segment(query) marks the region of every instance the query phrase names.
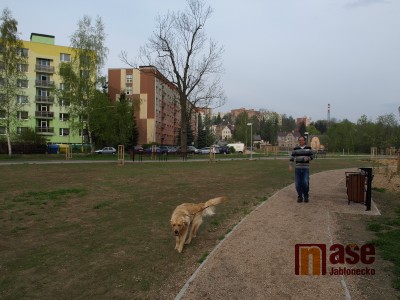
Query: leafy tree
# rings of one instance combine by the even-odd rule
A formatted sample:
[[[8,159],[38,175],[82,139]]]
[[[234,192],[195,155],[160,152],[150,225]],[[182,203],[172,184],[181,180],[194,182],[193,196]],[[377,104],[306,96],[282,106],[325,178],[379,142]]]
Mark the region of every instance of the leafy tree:
[[[304,135],[304,134],[306,131],[306,126],[304,122],[301,122],[299,128],[299,132],[303,137]]]
[[[193,110],[197,107],[205,108],[222,106],[225,102],[225,98],[220,77],[222,70],[222,58],[223,48],[214,40],[207,38],[205,31],[206,25],[212,14],[212,9],[202,0],[187,0],[187,7],[185,11],[169,12],[163,16],[159,16],[157,20],[156,29],[146,45],[141,48],[141,56],[146,65],[155,66],[177,88],[181,110],[181,149],[186,152],[188,127]],[[121,52],[121,61],[133,66],[128,60],[126,52]]]
[[[227,122],[229,124],[233,124],[233,118],[231,113],[226,113],[223,117],[223,121]]]
[[[247,126],[248,121],[249,123],[249,118],[247,112],[241,112],[237,117],[235,121],[235,128],[234,137],[236,141],[240,141],[246,143],[246,146],[250,140],[250,130],[249,126]]]
[[[71,46],[73,53],[70,63],[60,63],[59,72],[65,88],[60,91],[62,97],[70,101],[69,111],[72,122],[71,126],[82,130],[86,127],[92,154],[94,151],[94,145],[92,137],[94,131],[91,119],[94,109],[98,109],[94,102],[97,94],[97,87],[103,82],[100,71],[104,64],[107,56],[108,50],[104,45],[105,37],[104,26],[101,18],[97,17],[95,24],[93,25],[90,16],[85,16],[78,23],[78,28],[71,37]]]
[[[222,119],[220,114],[219,112],[215,120],[214,125],[220,125],[222,123]]]
[[[132,138],[133,130],[134,130],[133,125],[134,116],[132,107],[127,100],[124,92],[120,97],[119,101],[116,105],[116,109],[115,113],[116,119],[116,135],[118,144],[124,145],[126,147],[128,146],[129,142]]]
[[[320,134],[325,134],[327,130],[327,121],[325,120],[318,120],[313,124],[316,129],[318,130]]]
[[[0,116],[0,126],[4,128],[8,147],[8,156],[12,155],[11,139],[12,135],[12,129],[15,128],[19,121],[17,115],[22,107],[17,98],[24,95],[23,87],[26,79],[24,68],[27,64],[27,55],[23,51],[23,44],[18,35],[17,27],[18,23],[12,16],[10,11],[7,8],[3,10],[1,18],[2,23],[0,26]]]
[[[385,114],[387,115],[378,116],[376,125],[377,133],[379,137],[378,143],[377,143],[379,147],[383,148],[387,148],[395,145],[398,140],[398,136],[396,136],[397,128],[398,124],[397,123],[396,117],[392,114]]]
[[[295,119],[291,116],[287,117],[285,113],[283,116],[282,114],[282,125],[280,129],[283,133],[284,132],[288,133],[294,131],[296,127],[296,123]]]
[[[28,129],[23,131],[17,136],[16,141],[18,142],[28,144],[42,145],[46,145],[47,144],[47,140],[45,136],[38,134],[31,128],[26,128]]]
[[[346,150],[349,152],[354,152],[355,148],[355,143],[357,132],[355,124],[347,120],[345,120],[339,123],[335,123],[330,126],[326,134],[329,136],[329,149],[335,151],[339,151]]]
[[[306,131],[310,134],[308,135],[319,135],[320,133],[316,127],[315,128],[314,124],[310,124],[310,125],[306,127]]]

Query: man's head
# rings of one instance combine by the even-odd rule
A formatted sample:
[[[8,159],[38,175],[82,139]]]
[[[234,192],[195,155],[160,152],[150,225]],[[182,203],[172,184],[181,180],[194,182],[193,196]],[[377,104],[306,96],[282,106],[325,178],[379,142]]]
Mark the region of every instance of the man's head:
[[[299,144],[301,147],[305,145],[305,138],[302,136],[301,135],[298,139]]]

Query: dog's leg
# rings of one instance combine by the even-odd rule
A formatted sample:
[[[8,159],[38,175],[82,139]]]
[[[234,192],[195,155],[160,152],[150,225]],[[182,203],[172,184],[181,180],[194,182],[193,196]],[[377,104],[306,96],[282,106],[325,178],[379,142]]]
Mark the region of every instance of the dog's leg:
[[[183,250],[184,244],[187,236],[188,230],[188,229],[186,225],[185,227],[181,229],[180,241],[179,242],[178,249],[177,249],[180,254]]]
[[[193,232],[193,236],[191,237],[195,237],[197,236],[197,232],[199,228],[202,223],[202,217],[200,216],[195,224],[194,224],[192,232]]]
[[[190,244],[191,240],[191,236],[192,232],[191,234],[193,227],[193,223],[191,223],[188,228],[188,233],[189,233],[188,237],[185,242],[185,244]]]
[[[178,249],[179,244],[180,240],[180,237],[178,236],[176,236],[176,244],[174,249]]]
[[[196,237],[196,234],[199,227],[202,222],[202,218],[201,215],[197,215],[194,219],[191,225],[191,227],[189,237],[187,244],[189,244],[194,237]]]

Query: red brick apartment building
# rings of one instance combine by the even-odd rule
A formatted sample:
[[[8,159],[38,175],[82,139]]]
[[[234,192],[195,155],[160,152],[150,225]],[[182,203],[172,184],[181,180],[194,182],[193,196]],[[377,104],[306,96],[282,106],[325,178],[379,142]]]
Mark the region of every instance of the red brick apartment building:
[[[156,143],[160,145],[176,145],[178,142],[178,136],[180,129],[181,114],[180,112],[179,95],[176,87],[163,76],[155,67],[149,66],[145,66],[137,68],[108,69],[108,92],[112,101],[118,101],[121,93],[124,92],[133,103],[139,134],[138,144],[145,144]]]

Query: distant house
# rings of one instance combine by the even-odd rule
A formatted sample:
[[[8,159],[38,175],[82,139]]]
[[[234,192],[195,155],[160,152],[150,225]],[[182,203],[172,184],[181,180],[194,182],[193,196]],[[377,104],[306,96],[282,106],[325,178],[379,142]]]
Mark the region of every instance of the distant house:
[[[232,138],[232,134],[231,130],[228,125],[220,124],[222,125],[213,125],[212,127],[213,133],[214,131],[215,137],[219,140],[224,141],[228,140]]]
[[[301,135],[297,132],[292,132],[288,133],[284,132],[280,132],[279,134],[278,132],[278,145],[281,147],[294,148],[298,143],[298,139],[300,136]]]

